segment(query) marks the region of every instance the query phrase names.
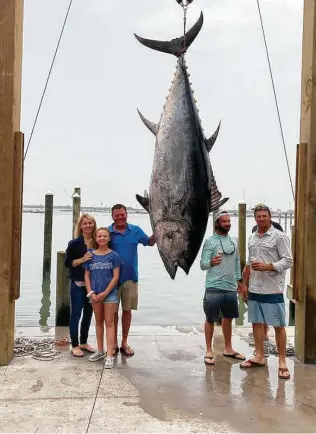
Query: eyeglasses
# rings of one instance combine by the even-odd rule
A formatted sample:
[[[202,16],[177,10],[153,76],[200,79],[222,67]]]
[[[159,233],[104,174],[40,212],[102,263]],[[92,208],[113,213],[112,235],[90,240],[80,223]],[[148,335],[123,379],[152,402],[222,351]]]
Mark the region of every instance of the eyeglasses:
[[[232,247],[233,247],[232,251],[228,252],[225,251],[220,237],[218,236],[219,241],[220,241],[222,252],[227,255],[233,255],[235,253],[236,247],[234,243],[233,242],[229,236],[229,239]]]

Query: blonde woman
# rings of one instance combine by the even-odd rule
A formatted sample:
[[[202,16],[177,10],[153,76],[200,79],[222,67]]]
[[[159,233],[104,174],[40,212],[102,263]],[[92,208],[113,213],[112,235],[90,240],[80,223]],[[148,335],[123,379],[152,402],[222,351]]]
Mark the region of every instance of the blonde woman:
[[[75,234],[75,238],[69,242],[66,250],[65,261],[65,265],[69,270],[69,278],[71,281],[71,288],[70,292],[71,304],[70,327],[70,334],[72,349],[71,351],[74,357],[83,357],[83,351],[94,353],[95,350],[87,343],[92,314],[92,307],[87,296],[84,275],[85,271],[83,265],[92,259],[92,251],[95,247],[96,221],[94,217],[89,214],[82,214],[77,223]],[[79,342],[79,334],[78,332],[81,315],[82,315],[80,330],[80,345]]]

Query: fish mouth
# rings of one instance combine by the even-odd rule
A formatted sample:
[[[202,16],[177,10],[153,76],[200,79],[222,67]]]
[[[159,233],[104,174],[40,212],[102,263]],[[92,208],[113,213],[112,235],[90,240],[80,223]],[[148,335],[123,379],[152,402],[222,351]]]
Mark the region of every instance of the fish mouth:
[[[171,278],[173,280],[174,280],[177,272],[178,267],[177,262],[178,261],[172,261],[172,262],[165,260],[163,260],[166,270]]]
[[[163,260],[166,270],[173,281],[175,279],[177,272],[178,267],[180,267],[188,276],[191,266],[191,265],[186,261],[182,258],[179,259],[174,261],[167,260],[163,258]]]

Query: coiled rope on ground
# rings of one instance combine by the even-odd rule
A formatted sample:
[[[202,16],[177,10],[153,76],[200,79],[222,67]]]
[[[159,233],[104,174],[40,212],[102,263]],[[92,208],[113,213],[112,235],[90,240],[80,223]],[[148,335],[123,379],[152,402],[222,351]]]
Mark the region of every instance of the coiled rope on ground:
[[[45,361],[50,361],[55,359],[61,352],[57,350],[55,350],[54,346],[65,346],[69,344],[69,340],[66,338],[59,339],[49,338],[35,338],[19,337],[15,339],[14,349],[14,353],[15,357],[32,356],[33,359]]]

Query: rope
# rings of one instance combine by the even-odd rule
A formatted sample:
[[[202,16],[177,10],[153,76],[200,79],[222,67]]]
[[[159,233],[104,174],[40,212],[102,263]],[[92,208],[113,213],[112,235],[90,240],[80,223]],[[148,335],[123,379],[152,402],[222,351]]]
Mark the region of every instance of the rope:
[[[53,58],[48,75],[42,95],[35,119],[28,142],[26,150],[24,156],[24,161],[25,159],[27,154],[32,140],[33,135],[37,122],[42,105],[50,78],[55,61],[61,41],[63,36],[64,31],[68,18],[73,1],[74,0],[70,0],[69,4],[63,24],[57,45],[55,51]]]
[[[54,345],[61,346],[69,345],[69,341],[67,338],[57,339],[50,338],[40,339],[32,338],[20,337],[15,339],[14,348],[14,353],[15,357],[32,356],[35,360],[49,361],[54,360],[61,352],[54,349]]]
[[[260,4],[260,0],[257,0],[257,5],[260,19],[262,32],[264,41],[266,54],[268,62],[269,69],[271,81],[277,113],[280,130],[283,144],[284,151],[287,167],[293,198],[293,200],[295,200],[295,196],[293,184],[290,170],[287,152],[284,135],[283,130],[280,113],[279,107],[274,80],[272,70],[270,59],[265,32],[264,28],[263,19],[261,12]]]

